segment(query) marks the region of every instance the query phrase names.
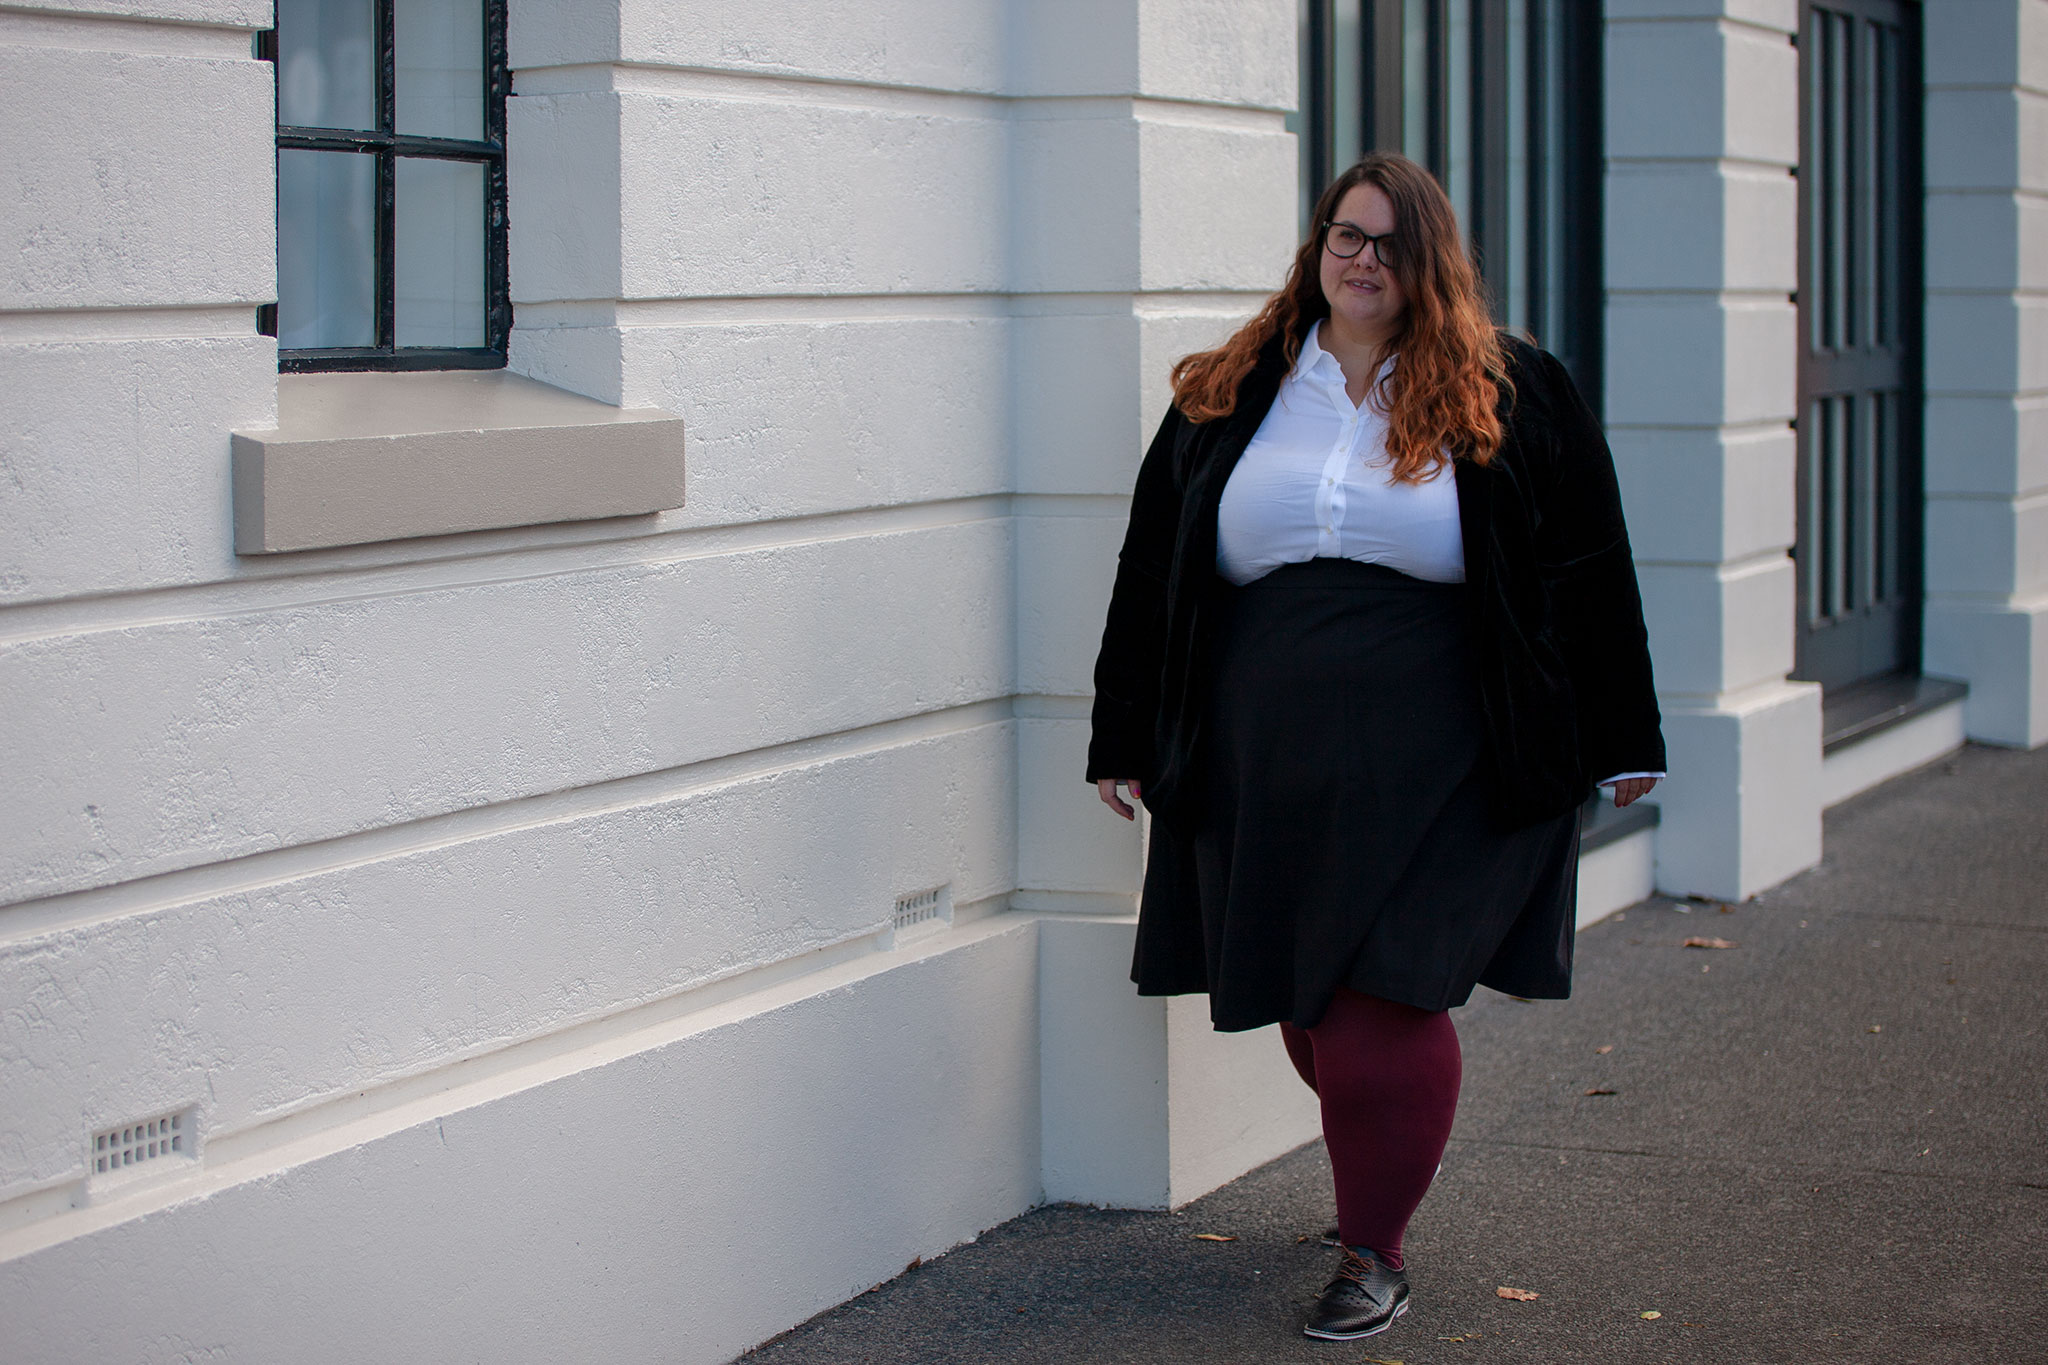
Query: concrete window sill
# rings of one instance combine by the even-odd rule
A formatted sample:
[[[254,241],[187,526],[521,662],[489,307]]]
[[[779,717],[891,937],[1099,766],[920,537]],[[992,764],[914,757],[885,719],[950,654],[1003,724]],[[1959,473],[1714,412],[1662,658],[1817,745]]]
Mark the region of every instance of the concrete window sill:
[[[661,409],[622,409],[501,370],[440,372],[281,374],[276,431],[235,432],[232,441],[236,552],[247,556],[480,530],[650,513],[683,505],[683,420]]]

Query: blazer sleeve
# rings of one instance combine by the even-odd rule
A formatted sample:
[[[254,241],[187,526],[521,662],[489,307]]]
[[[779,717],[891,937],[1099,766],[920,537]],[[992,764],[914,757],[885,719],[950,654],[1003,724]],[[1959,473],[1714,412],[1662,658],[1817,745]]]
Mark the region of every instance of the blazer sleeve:
[[[1167,633],[1167,590],[1181,508],[1181,494],[1174,467],[1176,446],[1185,421],[1176,406],[1168,411],[1142,460],[1094,674],[1095,695],[1086,777],[1091,783],[1105,778],[1150,781],[1155,771],[1154,738]]]
[[[1664,771],[1666,759],[1641,600],[1611,452],[1599,424],[1560,362],[1543,352],[1540,359],[1556,438],[1553,475],[1536,530],[1538,562],[1549,596],[1556,638],[1574,694],[1581,761],[1590,780],[1612,773]]]

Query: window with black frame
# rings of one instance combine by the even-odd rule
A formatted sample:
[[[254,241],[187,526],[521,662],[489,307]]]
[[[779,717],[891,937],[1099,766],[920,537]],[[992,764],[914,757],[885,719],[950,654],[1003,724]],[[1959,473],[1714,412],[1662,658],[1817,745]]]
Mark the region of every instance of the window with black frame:
[[[278,302],[262,310],[261,330],[277,337],[283,371],[502,368],[512,319],[507,280],[505,190],[506,0],[277,0],[275,27],[259,37],[258,53],[276,64]]]
[[[1500,322],[1528,333],[1562,359],[1598,410],[1601,374],[1601,5],[1590,0],[1298,0],[1301,62],[1300,111],[1288,121],[1300,140],[1303,229],[1314,197],[1331,177],[1367,149],[1397,150],[1427,166],[1446,187],[1472,242]]]

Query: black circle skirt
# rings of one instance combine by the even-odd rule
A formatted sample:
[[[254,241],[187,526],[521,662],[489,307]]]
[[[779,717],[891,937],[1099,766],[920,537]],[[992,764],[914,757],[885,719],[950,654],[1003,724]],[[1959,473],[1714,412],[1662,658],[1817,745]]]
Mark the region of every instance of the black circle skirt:
[[[1433,1011],[1461,1005],[1477,983],[1524,997],[1563,997],[1569,991],[1579,818],[1578,812],[1509,830],[1492,814],[1465,585],[1426,582],[1385,567],[1337,558],[1283,566],[1243,587],[1220,585],[1207,642],[1213,667],[1194,752],[1196,781],[1180,821],[1153,823],[1133,975],[1144,995],[1207,991],[1216,1028],[1237,1031],[1279,1021],[1316,1025],[1339,985]]]

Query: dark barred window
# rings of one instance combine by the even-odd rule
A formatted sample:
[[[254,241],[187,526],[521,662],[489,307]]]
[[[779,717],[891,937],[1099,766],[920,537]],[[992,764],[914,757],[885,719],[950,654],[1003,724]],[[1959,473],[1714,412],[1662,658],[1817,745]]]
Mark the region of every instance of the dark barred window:
[[[1303,232],[1312,201],[1329,179],[1369,149],[1398,150],[1430,168],[1451,196],[1490,289],[1496,317],[1504,324],[1527,332],[1562,359],[1598,410],[1601,342],[1601,6],[1588,0],[1299,0],[1301,111],[1288,122],[1300,139]]]
[[[504,140],[506,92],[505,0],[278,0],[275,27],[258,38],[259,52],[276,70],[278,302],[261,310],[260,328],[277,339],[283,371],[502,367],[512,318],[507,285]]]

